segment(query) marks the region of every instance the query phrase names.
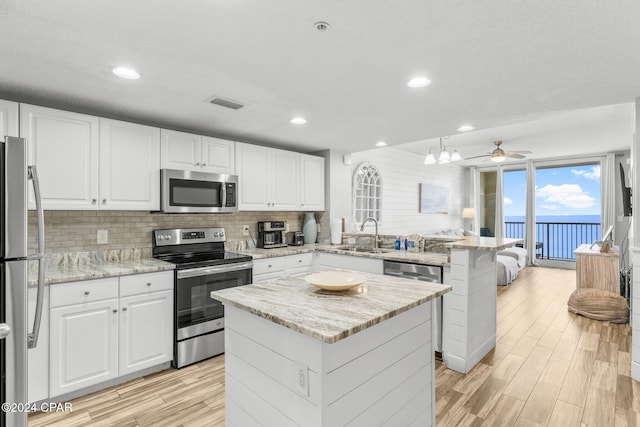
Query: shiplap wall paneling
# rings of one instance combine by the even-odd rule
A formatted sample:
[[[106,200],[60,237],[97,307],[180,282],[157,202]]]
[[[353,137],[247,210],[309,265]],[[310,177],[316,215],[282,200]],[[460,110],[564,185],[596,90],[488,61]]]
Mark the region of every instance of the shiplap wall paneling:
[[[434,380],[434,365],[431,335],[431,304],[424,304],[332,344],[328,344],[230,306],[225,307],[226,326],[225,335],[226,354],[225,358],[227,425],[269,425],[278,426],[297,425],[310,426],[419,425],[424,426],[435,425]],[[297,382],[297,369],[301,364],[308,368],[308,390],[300,389]]]
[[[376,166],[381,174],[383,182],[382,213],[380,224],[380,232],[408,234],[412,233],[429,234],[443,229],[456,228],[462,227],[462,210],[468,198],[467,182],[468,170],[456,164],[438,165],[423,165],[424,156],[389,147],[385,148],[352,153],[352,174],[361,162],[369,162]],[[449,214],[423,214],[419,212],[419,183],[426,183],[449,188]],[[373,229],[373,224],[368,222],[366,230]],[[348,182],[350,189],[353,183]]]

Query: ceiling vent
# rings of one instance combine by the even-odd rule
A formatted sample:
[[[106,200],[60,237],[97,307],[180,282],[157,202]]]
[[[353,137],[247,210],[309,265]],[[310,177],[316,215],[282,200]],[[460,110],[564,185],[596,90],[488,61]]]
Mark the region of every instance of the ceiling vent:
[[[237,110],[244,107],[244,104],[242,104],[236,101],[219,97],[214,97],[209,103],[214,104],[223,107],[235,110]]]

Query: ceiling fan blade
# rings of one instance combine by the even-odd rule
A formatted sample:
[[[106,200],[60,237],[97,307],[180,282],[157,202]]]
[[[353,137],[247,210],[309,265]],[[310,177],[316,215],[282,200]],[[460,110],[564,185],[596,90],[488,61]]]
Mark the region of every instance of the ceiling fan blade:
[[[530,154],[533,152],[526,150],[522,151],[510,151],[507,153],[514,154]]]
[[[486,155],[482,155],[470,157],[464,158],[464,160],[469,160],[479,158],[485,157],[489,157],[492,155],[490,154],[484,154]]]
[[[526,158],[526,156],[521,154],[519,154],[516,152],[507,152],[506,154],[505,152],[505,157],[517,159],[521,159]]]

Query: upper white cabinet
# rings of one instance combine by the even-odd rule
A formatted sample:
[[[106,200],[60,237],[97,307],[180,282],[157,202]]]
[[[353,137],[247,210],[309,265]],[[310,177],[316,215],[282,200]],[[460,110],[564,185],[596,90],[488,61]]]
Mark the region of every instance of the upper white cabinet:
[[[235,174],[235,142],[222,139],[163,129],[161,133],[161,164],[162,168],[229,174]]]
[[[98,192],[99,119],[92,116],[30,105],[20,104],[20,136],[27,139],[29,163],[37,166],[44,209],[72,209],[91,210],[97,208]],[[34,200],[30,190],[30,202]]]
[[[3,141],[5,136],[12,136],[16,137],[19,136],[19,104],[11,101],[0,100],[0,137]]]
[[[300,154],[300,209],[311,211],[324,210],[325,202],[325,187],[324,158],[317,156]]]
[[[304,155],[294,152],[241,143],[236,143],[236,170],[239,177],[239,201],[238,205],[240,210],[274,210],[278,211],[315,210],[324,210],[324,158]],[[315,193],[310,200],[316,203],[307,203],[307,195],[303,193],[307,188]],[[304,169],[310,165],[314,165],[308,172]],[[307,175],[311,177],[305,179]]]
[[[159,210],[159,198],[160,133],[158,129],[147,126],[112,120],[76,113],[29,105],[20,104],[20,135],[28,140],[30,163],[37,166],[44,209],[94,210],[98,209],[131,210]],[[33,205],[33,195],[29,200]]]
[[[160,160],[160,129],[126,122],[104,119],[100,119],[100,166],[99,181],[100,209],[137,210],[159,210],[160,182],[159,168]]]

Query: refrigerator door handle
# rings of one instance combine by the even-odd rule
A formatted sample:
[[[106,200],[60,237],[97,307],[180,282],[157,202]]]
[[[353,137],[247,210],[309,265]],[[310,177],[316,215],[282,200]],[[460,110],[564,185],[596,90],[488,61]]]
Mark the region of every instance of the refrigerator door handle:
[[[37,229],[38,253],[30,259],[37,259],[38,263],[38,285],[36,305],[33,327],[32,332],[27,335],[27,340],[28,348],[32,349],[37,346],[42,315],[44,291],[44,275],[45,271],[44,258],[45,249],[44,232],[44,216],[37,172],[35,164],[28,166],[28,177],[33,184],[37,215]]]

